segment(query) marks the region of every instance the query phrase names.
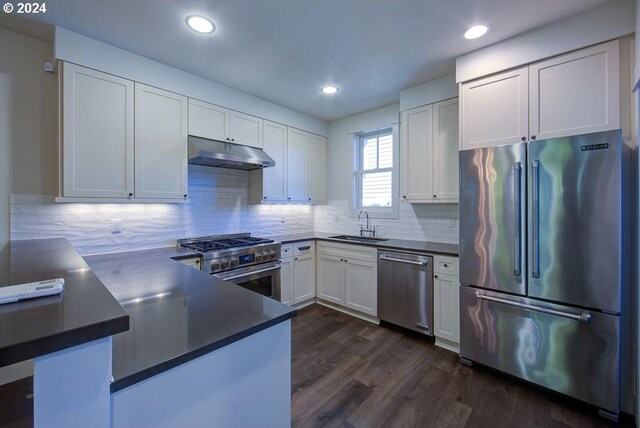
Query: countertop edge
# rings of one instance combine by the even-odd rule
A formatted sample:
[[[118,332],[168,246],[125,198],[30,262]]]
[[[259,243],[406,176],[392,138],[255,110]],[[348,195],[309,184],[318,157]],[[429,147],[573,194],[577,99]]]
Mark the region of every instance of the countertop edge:
[[[141,371],[115,381],[110,384],[110,391],[111,394],[122,390],[150,378],[163,373],[209,353],[250,336],[273,326],[291,319],[297,315],[298,309],[292,309],[291,311],[277,317],[273,318],[212,343],[203,346],[188,353],[180,355],[176,357]]]

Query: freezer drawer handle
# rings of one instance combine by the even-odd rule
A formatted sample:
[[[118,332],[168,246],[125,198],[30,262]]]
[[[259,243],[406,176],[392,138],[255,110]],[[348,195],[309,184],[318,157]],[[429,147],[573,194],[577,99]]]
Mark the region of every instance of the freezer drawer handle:
[[[521,260],[522,256],[521,247],[521,168],[521,162],[516,162],[513,167],[514,177],[514,190],[513,188],[514,198],[515,219],[514,230],[515,234],[514,241],[514,276],[521,276]]]
[[[423,262],[408,260],[398,258],[390,257],[385,255],[381,255],[378,257],[382,260],[384,260],[402,263],[415,265],[424,266],[428,264],[428,260]]]
[[[535,159],[532,163],[532,201],[533,199],[532,208],[532,265],[532,277],[536,278],[540,278],[539,253],[539,161]]]
[[[540,312],[548,314],[571,319],[587,323],[590,321],[591,317],[590,313],[584,312],[578,314],[563,312],[548,308],[522,303],[500,298],[485,295],[481,292],[477,291],[475,294],[477,299],[490,301],[512,306],[537,312]]]

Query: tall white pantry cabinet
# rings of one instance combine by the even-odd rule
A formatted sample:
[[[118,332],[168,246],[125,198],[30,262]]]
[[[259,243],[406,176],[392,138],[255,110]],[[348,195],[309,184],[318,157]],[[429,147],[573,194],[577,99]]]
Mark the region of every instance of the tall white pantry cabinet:
[[[63,63],[62,80],[62,91],[61,190],[62,200],[125,200],[184,201],[187,197],[187,98],[180,95],[70,63]]]

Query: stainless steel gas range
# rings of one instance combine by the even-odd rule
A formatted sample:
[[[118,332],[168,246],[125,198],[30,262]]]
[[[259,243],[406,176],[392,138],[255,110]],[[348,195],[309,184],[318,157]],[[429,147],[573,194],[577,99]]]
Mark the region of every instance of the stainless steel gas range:
[[[218,278],[226,280],[263,295],[280,301],[281,294],[280,269],[281,244],[269,239],[254,237],[247,233],[211,236],[178,240],[178,245],[197,252],[201,254],[203,259],[202,270],[208,272]]]

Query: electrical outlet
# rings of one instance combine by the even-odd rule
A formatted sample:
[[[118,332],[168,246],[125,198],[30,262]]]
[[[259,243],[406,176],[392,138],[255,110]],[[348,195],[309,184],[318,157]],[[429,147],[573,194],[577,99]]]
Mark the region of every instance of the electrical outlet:
[[[123,232],[123,227],[122,220],[120,219],[112,219],[110,222],[111,229],[111,233],[115,235],[122,234]]]

